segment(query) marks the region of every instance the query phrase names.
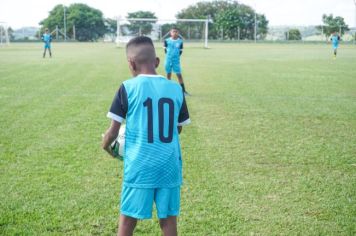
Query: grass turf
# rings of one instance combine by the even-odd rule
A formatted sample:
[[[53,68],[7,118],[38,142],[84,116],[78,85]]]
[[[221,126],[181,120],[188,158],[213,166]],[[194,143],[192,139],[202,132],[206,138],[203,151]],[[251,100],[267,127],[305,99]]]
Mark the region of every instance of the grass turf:
[[[185,183],[182,187],[181,214],[179,218],[179,231],[181,235],[356,235],[356,82],[355,78],[356,58],[356,46],[340,46],[338,58],[334,61],[330,45],[228,44],[214,44],[207,50],[188,44],[181,59],[187,90],[194,95],[187,99],[193,123],[183,130],[181,137],[183,153]],[[130,77],[123,49],[110,44],[53,44],[53,59],[41,59],[42,44],[13,44],[0,50],[0,234],[5,235],[112,235],[116,232],[123,163],[109,158],[100,148],[101,136],[110,122],[105,116],[116,90],[122,81]],[[135,231],[139,235],[156,235],[160,232],[156,216],[154,220],[140,221]],[[158,46],[157,51],[163,62],[163,50]],[[164,73],[162,64],[158,73]]]

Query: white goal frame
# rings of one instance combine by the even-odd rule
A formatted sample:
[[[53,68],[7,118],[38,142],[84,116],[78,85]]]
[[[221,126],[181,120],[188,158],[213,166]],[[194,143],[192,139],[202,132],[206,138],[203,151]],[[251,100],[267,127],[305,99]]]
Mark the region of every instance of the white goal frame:
[[[7,45],[11,44],[10,43],[8,31],[8,27],[9,28],[6,22],[4,22],[0,21],[0,46]]]
[[[127,43],[130,39],[130,37],[124,37],[120,35],[120,22],[125,21],[125,22],[130,21],[139,21],[154,22],[158,21],[163,22],[175,23],[180,22],[200,22],[205,23],[204,36],[204,48],[208,48],[208,37],[209,23],[213,22],[209,18],[205,19],[169,19],[141,18],[125,18],[117,17],[117,31],[116,42],[118,45],[120,41],[121,42]]]

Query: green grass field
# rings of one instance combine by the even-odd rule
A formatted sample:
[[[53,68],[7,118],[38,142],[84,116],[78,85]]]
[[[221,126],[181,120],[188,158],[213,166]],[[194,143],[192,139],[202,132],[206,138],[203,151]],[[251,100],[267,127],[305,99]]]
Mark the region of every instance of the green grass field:
[[[356,45],[340,46],[338,58],[334,61],[330,45],[228,44],[211,44],[211,49],[206,50],[194,45],[187,45],[182,59],[183,73],[188,91],[194,95],[187,98],[192,124],[183,130],[181,137],[184,163],[184,181],[179,222],[179,235],[356,235]],[[13,44],[0,50],[0,235],[115,235],[117,223],[123,164],[109,157],[101,150],[101,135],[111,122],[105,117],[115,92],[122,81],[130,77],[123,49],[111,44],[53,44],[53,59],[41,59],[42,44]],[[136,235],[160,235],[156,216],[153,220],[140,221],[136,229]],[[157,48],[163,63],[162,48]],[[163,73],[162,64],[158,72]]]

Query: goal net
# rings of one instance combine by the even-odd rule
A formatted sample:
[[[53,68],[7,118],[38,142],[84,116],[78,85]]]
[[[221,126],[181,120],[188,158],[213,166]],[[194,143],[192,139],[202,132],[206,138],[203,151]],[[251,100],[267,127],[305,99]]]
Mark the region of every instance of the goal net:
[[[6,22],[0,22],[0,46],[7,45],[10,43],[8,31],[8,24],[7,26]]]
[[[126,44],[129,40],[137,36],[142,35],[150,37],[154,41],[161,42],[165,39],[170,36],[169,33],[172,27],[176,27],[180,33],[180,37],[184,40],[190,42],[196,42],[202,46],[206,48],[208,47],[208,41],[209,19],[175,19],[167,20],[159,19],[137,18],[117,18],[117,33],[116,42],[118,46]]]

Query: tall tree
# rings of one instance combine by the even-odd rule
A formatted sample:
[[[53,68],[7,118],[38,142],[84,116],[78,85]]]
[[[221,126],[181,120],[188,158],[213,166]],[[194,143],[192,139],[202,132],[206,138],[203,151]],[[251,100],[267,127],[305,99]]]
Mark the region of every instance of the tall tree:
[[[66,26],[67,32],[66,32],[69,37],[73,37],[73,26],[75,26],[76,39],[80,41],[94,41],[103,36],[106,32],[106,28],[104,24],[104,20],[103,15],[101,11],[90,7],[88,5],[79,3],[75,3],[67,7],[61,4],[54,7],[50,12],[48,17],[40,22],[43,28],[48,28],[52,31],[58,26],[62,30],[64,30],[64,7],[66,11]]]
[[[209,17],[213,20],[214,24],[209,24],[209,38],[216,39],[221,37],[221,31],[225,35],[224,38],[236,39],[238,35],[243,39],[253,39],[254,35],[254,26],[255,22],[254,18],[255,12],[252,8],[244,4],[240,4],[236,1],[229,1],[217,0],[219,1],[205,2],[199,2],[196,4],[188,7],[177,14],[177,18],[194,18],[192,19],[200,18],[204,19]],[[257,14],[258,29],[257,34],[259,38],[264,38],[267,32],[268,21],[264,15]],[[203,32],[203,25],[201,25],[201,32]]]
[[[323,32],[326,37],[329,37],[332,33],[336,32],[340,32],[342,36],[345,32],[346,31],[350,30],[349,29],[348,25],[346,24],[343,17],[338,16],[334,17],[333,14],[328,15],[324,14],[323,13],[322,20],[324,25],[318,26],[317,25],[317,29]]]
[[[99,10],[92,8],[85,4],[75,3],[77,4],[71,4],[69,8],[69,12],[67,20],[68,20],[69,33],[73,35],[73,25],[75,25],[76,39],[80,41],[94,41],[101,37],[106,33],[106,29],[102,12]]]
[[[291,29],[285,34],[287,34],[286,36],[287,40],[301,40],[302,38],[301,32],[297,29]]]
[[[214,21],[219,11],[226,9],[228,9],[230,5],[228,1],[223,1],[219,1],[205,2],[199,2],[194,5],[191,5],[184,9],[179,12],[176,16],[179,19],[207,19],[208,17]],[[179,28],[182,34],[186,37],[190,34],[189,30],[192,24],[195,29],[195,35],[197,38],[201,38],[204,31],[204,24],[192,23],[190,26],[185,23],[179,24]],[[219,37],[219,30],[214,23],[209,23],[209,38],[216,39]]]
[[[47,28],[51,31],[53,31],[57,26],[61,29],[65,28],[64,27],[64,10],[65,6],[61,4],[57,4],[49,13],[49,16],[45,19],[40,22],[39,24],[43,26],[41,28],[42,33],[44,30],[42,29]],[[66,8],[66,11],[68,11],[68,8]]]
[[[106,18],[104,22],[106,29],[107,35],[109,35],[110,36],[112,41],[116,40],[115,39],[116,34],[117,30],[117,21],[116,19]]]
[[[12,41],[15,39],[14,34],[14,30],[10,27],[9,26],[8,31],[9,40]]]
[[[153,26],[153,24],[157,21],[138,21],[134,20],[136,21],[128,21],[131,23],[127,25],[127,26],[131,33],[139,35],[147,35],[151,33]],[[146,18],[157,19],[157,17],[155,15],[155,13],[148,11],[136,11],[138,12],[134,12],[128,13],[127,18]]]

